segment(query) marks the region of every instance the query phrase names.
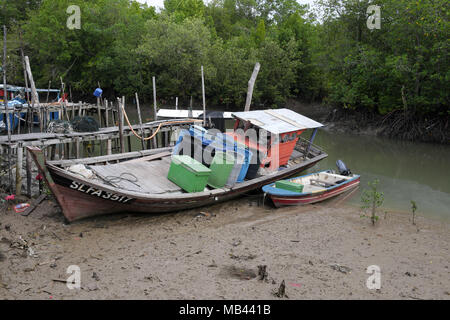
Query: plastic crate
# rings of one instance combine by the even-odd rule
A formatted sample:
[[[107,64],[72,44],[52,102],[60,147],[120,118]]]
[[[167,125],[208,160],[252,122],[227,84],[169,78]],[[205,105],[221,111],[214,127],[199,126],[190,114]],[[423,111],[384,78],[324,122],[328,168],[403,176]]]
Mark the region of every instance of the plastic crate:
[[[241,182],[245,179],[253,154],[246,146],[240,143],[236,142],[233,138],[229,136],[224,134],[219,133],[215,136],[215,140],[210,144],[210,147],[213,147],[219,150],[233,151],[239,154],[237,161],[237,165],[240,167],[240,171],[237,177],[236,182]]]
[[[240,153],[235,151],[228,151],[228,154],[232,154],[234,158],[234,164],[225,186],[230,188],[234,186],[237,182],[243,166],[245,162],[245,154]]]
[[[181,188],[186,191],[190,193],[195,192],[200,192],[204,191],[210,175],[211,174],[211,170],[203,165],[199,162],[192,158],[186,155],[173,155],[168,175],[168,179],[173,182]]]
[[[195,125],[191,125],[189,129],[189,131],[190,135],[201,140],[203,145],[208,146],[212,141],[213,143],[213,137],[211,134],[210,135],[206,129],[200,126]]]
[[[204,165],[208,165],[210,164],[204,163],[203,158],[204,146],[199,138],[190,135],[189,131],[183,129],[180,134],[179,138],[172,152],[172,155],[186,155],[196,160]]]
[[[229,178],[235,164],[234,156],[230,153],[217,150],[211,164],[210,168],[211,172],[210,176],[209,176],[207,184],[214,188],[221,188],[225,186]]]

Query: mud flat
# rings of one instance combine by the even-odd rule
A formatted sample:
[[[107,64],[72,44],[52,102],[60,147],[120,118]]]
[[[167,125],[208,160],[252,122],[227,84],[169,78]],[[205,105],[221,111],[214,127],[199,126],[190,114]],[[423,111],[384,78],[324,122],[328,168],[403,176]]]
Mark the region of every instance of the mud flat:
[[[274,295],[284,279],[286,287],[284,299],[450,299],[450,235],[448,223],[417,217],[417,225],[412,225],[409,214],[390,212],[381,215],[378,225],[373,228],[368,219],[361,218],[359,208],[338,205],[338,200],[316,205],[279,209],[261,205],[256,198],[249,197],[206,208],[156,216],[133,214],[112,215],[65,225],[59,208],[53,201],[46,201],[28,217],[4,210],[0,214],[0,299],[281,299]],[[69,265],[78,265],[81,271],[81,289],[70,290],[63,281],[70,276],[66,272]],[[369,275],[366,271],[369,265],[378,265],[381,270],[381,289],[370,290],[365,286]],[[258,266],[266,266],[266,276],[263,281],[258,274]]]

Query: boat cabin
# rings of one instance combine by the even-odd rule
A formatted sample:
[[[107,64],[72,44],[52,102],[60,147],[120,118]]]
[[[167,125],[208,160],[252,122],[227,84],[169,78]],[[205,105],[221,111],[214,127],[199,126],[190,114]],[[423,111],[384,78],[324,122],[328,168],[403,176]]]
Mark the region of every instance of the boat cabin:
[[[246,145],[249,149],[258,151],[261,164],[260,166],[271,170],[277,170],[281,166],[286,166],[293,153],[301,134],[308,129],[315,129],[311,138],[310,143],[312,143],[318,128],[324,125],[289,109],[283,109],[278,109],[260,110],[244,112],[237,112],[232,114],[235,119],[234,132],[227,134],[232,136],[238,142]]]

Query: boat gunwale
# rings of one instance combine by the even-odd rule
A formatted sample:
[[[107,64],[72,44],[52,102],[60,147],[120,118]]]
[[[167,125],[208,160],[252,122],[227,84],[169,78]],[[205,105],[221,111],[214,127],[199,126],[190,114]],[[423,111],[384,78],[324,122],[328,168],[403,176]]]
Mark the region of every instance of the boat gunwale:
[[[290,197],[294,196],[301,197],[311,195],[316,195],[332,191],[337,188],[354,181],[360,178],[360,175],[355,174],[354,177],[343,182],[330,187],[324,187],[324,189],[315,191],[298,193],[293,191],[285,190],[281,192],[270,192],[276,190],[281,190],[272,186],[276,183],[271,183],[267,185],[263,186],[263,192],[267,194],[279,197]],[[323,173],[331,173],[330,170],[322,170],[322,171],[311,173],[304,175],[287,179],[285,180],[291,181],[296,179],[303,178],[313,175]]]
[[[67,179],[71,179],[85,185],[95,187],[95,188],[125,196],[132,197],[137,200],[152,201],[172,201],[177,200],[181,201],[192,200],[200,200],[209,198],[215,196],[225,196],[231,193],[244,192],[249,189],[253,189],[253,187],[262,184],[266,181],[275,181],[291,175],[300,169],[309,165],[317,162],[327,157],[327,153],[323,153],[312,158],[288,168],[269,175],[259,177],[254,179],[239,183],[235,187],[229,188],[221,188],[208,191],[193,193],[170,194],[168,193],[158,194],[142,193],[130,191],[125,192],[121,189],[103,184],[98,184],[76,174],[71,174],[66,170],[59,167],[54,164],[46,162],[45,164],[50,173],[56,174]],[[163,149],[152,149],[155,151],[160,151]],[[120,156],[124,154],[116,154]]]

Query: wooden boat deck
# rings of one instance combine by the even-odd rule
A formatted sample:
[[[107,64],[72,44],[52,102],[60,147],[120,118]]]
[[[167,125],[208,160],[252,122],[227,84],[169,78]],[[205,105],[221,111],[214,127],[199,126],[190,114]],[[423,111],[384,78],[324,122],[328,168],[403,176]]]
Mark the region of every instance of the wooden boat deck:
[[[161,160],[133,162],[125,162],[116,164],[89,166],[89,169],[95,173],[99,182],[113,185],[114,187],[129,191],[152,194],[157,194],[182,192],[182,189],[167,179],[171,158],[169,157],[165,157]]]

